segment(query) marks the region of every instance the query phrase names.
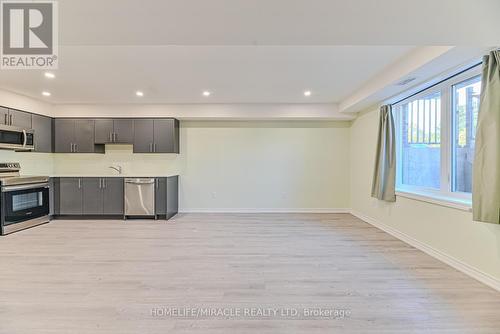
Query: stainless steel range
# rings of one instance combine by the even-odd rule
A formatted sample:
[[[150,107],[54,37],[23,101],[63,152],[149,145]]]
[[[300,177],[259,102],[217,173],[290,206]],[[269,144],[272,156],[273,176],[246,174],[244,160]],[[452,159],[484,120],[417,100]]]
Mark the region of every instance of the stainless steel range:
[[[49,177],[45,176],[20,176],[20,163],[0,163],[0,185],[1,189],[0,200],[0,219],[1,235],[6,235],[24,229],[49,222]]]

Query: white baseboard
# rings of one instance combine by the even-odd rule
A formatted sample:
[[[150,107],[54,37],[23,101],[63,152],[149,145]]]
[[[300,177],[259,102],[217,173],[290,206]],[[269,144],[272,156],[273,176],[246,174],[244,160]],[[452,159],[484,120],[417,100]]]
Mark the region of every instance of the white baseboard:
[[[391,227],[361,213],[354,210],[350,210],[352,215],[377,228],[416,248],[439,260],[490,287],[500,292],[500,280],[497,279],[488,274],[481,271],[476,268],[469,265],[460,260],[438,250],[414,238]]]
[[[182,208],[178,211],[181,213],[349,213],[352,211],[348,208],[207,208]]]

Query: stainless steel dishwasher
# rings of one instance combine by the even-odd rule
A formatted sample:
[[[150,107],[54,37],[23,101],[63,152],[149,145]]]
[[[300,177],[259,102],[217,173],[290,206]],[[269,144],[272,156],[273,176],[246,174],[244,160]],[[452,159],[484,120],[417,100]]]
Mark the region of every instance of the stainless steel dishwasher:
[[[155,178],[125,178],[125,217],[155,217]]]

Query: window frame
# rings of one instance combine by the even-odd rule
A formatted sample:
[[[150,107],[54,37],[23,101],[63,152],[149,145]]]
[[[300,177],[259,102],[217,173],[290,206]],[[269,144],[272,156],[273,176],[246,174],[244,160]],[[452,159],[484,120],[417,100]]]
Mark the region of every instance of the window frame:
[[[476,66],[457,75],[453,76],[415,94],[409,96],[393,105],[394,117],[396,125],[396,194],[400,196],[426,201],[427,198],[431,203],[444,204],[461,209],[470,210],[472,197],[471,193],[453,191],[453,183],[454,135],[455,123],[456,121],[453,108],[454,86],[481,75],[481,66]],[[438,189],[418,186],[406,185],[402,183],[402,153],[403,147],[402,138],[402,120],[400,108],[402,105],[437,92],[440,92],[441,104],[441,126],[440,161],[441,165],[440,176],[440,188]]]
[[[459,76],[457,80],[453,80],[450,86],[450,115],[451,119],[450,140],[451,138],[450,145],[450,191],[458,197],[471,200],[471,193],[462,192],[458,191],[453,191],[455,179],[454,178],[456,171],[456,167],[454,163],[454,157],[456,146],[455,138],[458,135],[455,130],[456,130],[457,120],[455,110],[453,109],[455,106],[455,96],[454,87],[463,83],[471,80],[481,76],[481,71],[479,68],[475,71],[467,72],[465,73],[470,74],[464,78]],[[471,118],[471,122],[473,121]],[[475,139],[475,133],[474,136]]]

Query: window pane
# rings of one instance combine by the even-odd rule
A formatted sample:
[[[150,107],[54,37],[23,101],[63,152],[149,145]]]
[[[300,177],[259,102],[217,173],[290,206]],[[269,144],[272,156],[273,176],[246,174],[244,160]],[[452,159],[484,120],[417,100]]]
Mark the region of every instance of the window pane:
[[[435,92],[424,97],[407,102],[400,107],[401,131],[401,160],[400,179],[403,185],[419,186],[423,187],[440,189],[440,183],[441,157],[440,149],[441,143],[441,99],[440,92]]]
[[[14,212],[19,211],[26,210],[42,206],[43,204],[43,192],[31,192],[29,193],[25,193],[14,195],[12,197],[12,209]]]
[[[452,112],[453,116],[453,162],[452,160],[453,170],[452,191],[457,192],[471,192],[472,184],[472,168],[474,156],[475,136],[478,115],[481,86],[481,77],[478,76],[453,86],[453,108]]]

